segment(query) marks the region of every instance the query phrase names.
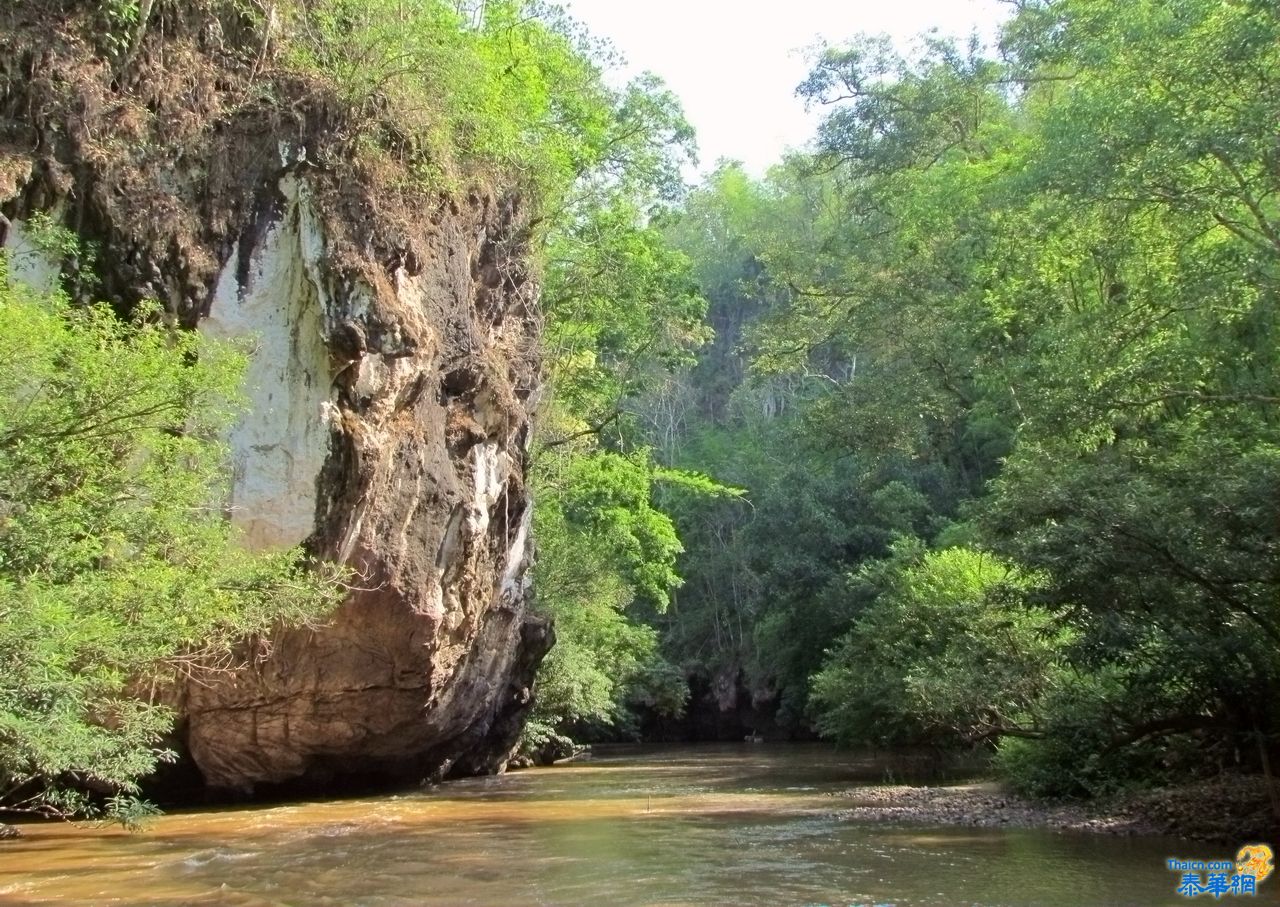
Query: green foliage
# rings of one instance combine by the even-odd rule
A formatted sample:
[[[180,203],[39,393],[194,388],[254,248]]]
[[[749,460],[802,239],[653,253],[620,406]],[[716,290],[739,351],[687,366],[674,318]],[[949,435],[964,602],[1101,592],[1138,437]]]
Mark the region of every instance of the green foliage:
[[[452,181],[463,175],[490,174],[510,189],[522,189],[531,205],[557,216],[585,184],[605,182],[631,197],[642,184],[645,191],[671,195],[677,185],[680,154],[691,143],[692,133],[672,95],[652,76],[645,75],[621,90],[610,88],[601,75],[612,55],[555,6],[523,0],[493,0],[479,5],[432,0],[294,0],[277,5],[286,63],[332,82],[350,108],[367,118],[360,128],[363,147],[380,151],[428,182]]]
[[[1048,692],[1041,704],[1043,719],[1042,736],[1024,738],[1006,737],[999,742],[994,765],[1016,790],[1026,795],[1041,798],[1105,797],[1140,783],[1148,784],[1175,781],[1203,765],[1204,752],[1187,738],[1164,739],[1157,732],[1166,729],[1157,721],[1134,733],[1126,719],[1133,714],[1151,714],[1153,706],[1168,709],[1179,707],[1187,688],[1163,670],[1144,666],[1135,670],[1131,664],[1111,663],[1087,670],[1074,670],[1064,674],[1060,683]],[[1160,703],[1136,701],[1155,692],[1158,687]]]
[[[60,297],[40,298],[0,277],[0,463],[0,807],[58,815],[105,809],[124,820],[138,815],[137,781],[168,756],[161,743],[173,717],[161,692],[177,677],[232,664],[240,641],[278,626],[317,621],[335,604],[342,591],[333,570],[307,571],[297,550],[255,555],[240,549],[218,503],[226,491],[225,453],[218,439],[236,413],[242,358],[236,351],[166,327],[151,310],[126,325],[104,308],[73,307]]]
[[[876,589],[875,597],[828,656],[827,663],[813,681],[813,698],[821,732],[849,744],[971,743],[1004,735],[1035,731],[1038,702],[1054,684],[1066,638],[1048,611],[1027,603],[1041,581],[987,553],[963,547],[927,552],[919,544],[897,546],[890,561],[864,566],[858,579]]]
[[[626,404],[669,371],[689,362],[692,353],[708,336],[702,321],[706,304],[690,277],[690,260],[669,245],[657,229],[645,223],[633,200],[614,198],[588,212],[554,236],[549,247],[544,302],[548,320],[544,341],[550,363],[550,378],[560,404],[573,415],[596,427],[621,417]]]
[[[896,176],[951,160],[963,160],[979,153],[994,110],[1004,106],[990,86],[999,73],[999,65],[980,56],[975,42],[964,53],[951,41],[932,37],[924,39],[925,52],[914,62],[900,57],[887,36],[861,37],[843,48],[826,48],[818,57],[808,78],[799,87],[797,92],[811,102],[834,107],[819,127],[818,141],[825,158],[845,164],[853,177]]]
[[[609,109],[595,69],[566,38],[525,15],[521,3],[489,3],[475,20],[461,6],[436,0],[408,3],[397,0],[327,0],[286,5],[290,63],[330,78],[355,110],[381,104],[396,112],[403,150],[428,175],[450,165],[456,157],[528,172],[532,178],[579,169],[590,139],[580,144],[577,140],[605,131]],[[562,117],[565,129],[553,133],[552,122]]]
[[[673,96],[647,75],[613,97],[611,118],[589,169],[579,173],[548,234],[543,300],[548,381],[553,399],[545,412],[533,475],[536,506],[534,526],[540,552],[535,571],[538,607],[555,620],[557,644],[541,669],[534,717],[524,736],[527,751],[566,745],[569,736],[627,723],[626,701],[634,695],[662,709],[681,710],[684,683],[673,684],[671,668],[657,655],[655,632],[641,617],[664,612],[681,581],[674,566],[682,548],[673,523],[658,502],[658,483],[694,496],[732,493],[705,476],[660,467],[637,428],[636,401],[687,361],[708,336],[702,320],[706,305],[690,276],[690,264],[654,225],[662,205],[681,194],[680,164],[692,151],[692,134]]]
[[[828,109],[812,154],[795,155],[758,182],[726,163],[662,226],[691,262],[717,335],[687,372],[648,388],[645,436],[667,461],[745,488],[749,501],[670,501],[686,550],[678,569],[687,581],[673,610],[658,621],[664,653],[690,670],[775,690],[784,726],[802,727],[810,698],[821,730],[848,742],[998,741],[1000,766],[1021,788],[1042,795],[1094,795],[1231,762],[1260,767],[1280,734],[1280,538],[1274,518],[1280,394],[1280,169],[1273,123],[1280,96],[1280,13],[1268,3],[1062,1],[1018,4],[998,61],[933,38],[910,60],[879,38],[824,50],[800,93]]]
[[[658,611],[664,610],[669,602],[669,592],[680,583],[674,569],[676,556],[682,549],[670,519],[651,504],[651,481],[647,453],[643,451],[628,457],[602,449],[567,458],[564,471],[555,481],[561,491],[554,505],[561,509],[568,523],[579,528],[610,551],[619,571],[635,594],[644,597]]]
[[[793,157],[754,191],[756,213],[737,242],[775,292],[746,335],[762,384],[818,375],[827,390],[804,400],[800,437],[844,452],[884,485],[864,486],[877,519],[901,534],[980,547],[1033,583],[1014,596],[1037,601],[1011,609],[953,573],[924,595],[910,566],[893,573],[865,604],[866,579],[804,593],[802,614],[822,615],[842,598],[866,609],[814,681],[823,727],[848,739],[1008,736],[982,707],[1015,690],[997,710],[1023,738],[1001,740],[1001,765],[1023,788],[1044,794],[1094,794],[1275,748],[1280,715],[1271,704],[1280,690],[1280,537],[1274,519],[1279,398],[1280,182],[1273,118],[1280,95],[1280,13],[1264,3],[1060,1],[1022,4],[1006,31],[1001,62],[933,40],[916,60],[901,59],[886,43],[868,39],[823,53],[801,92],[829,108],[813,155]],[[1028,664],[1004,654],[1036,685],[1024,691],[1001,669],[978,672],[965,653],[997,658],[966,627],[994,629],[991,620],[1010,620]],[[906,645],[884,639],[917,611],[948,630],[946,636],[913,628]],[[793,627],[770,616],[756,631],[787,639]],[[847,511],[829,524],[833,540],[856,519]]]
[[[78,299],[92,299],[100,288],[100,279],[97,272],[99,251],[98,244],[82,240],[72,230],[58,222],[46,212],[33,212],[23,223],[23,238],[30,247],[21,251],[10,250],[8,254],[15,264],[21,265],[26,257],[36,255],[61,266],[61,284]]]
[[[543,423],[545,440],[537,452],[533,479],[537,503],[534,525],[540,551],[534,578],[540,609],[556,621],[557,644],[541,669],[534,717],[525,735],[526,750],[566,741],[568,731],[622,722],[631,687],[642,684],[655,704],[679,711],[684,698],[670,689],[669,674],[657,654],[654,630],[639,621],[640,615],[664,612],[681,581],[674,567],[682,548],[671,518],[658,507],[654,490],[657,482],[694,495],[732,494],[706,476],[658,466],[649,448],[636,443],[632,401],[690,355],[706,334],[700,322],[704,304],[688,278],[689,260],[669,247],[656,229],[645,225],[633,201],[613,186],[597,209],[589,211],[551,238],[546,285],[548,373],[555,400]]]
[[[33,246],[53,259],[59,261],[75,256],[81,251],[83,245],[73,231],[57,223],[46,212],[35,212],[26,221],[26,232]]]
[[[654,630],[632,618],[638,597],[652,608],[664,608],[679,579],[674,570],[675,557],[681,550],[670,519],[650,504],[651,477],[645,455],[625,457],[580,440],[573,449],[567,445],[542,450],[536,464],[534,479],[539,496],[533,525],[540,552],[533,571],[537,609],[554,620],[557,642],[539,670],[536,706],[523,738],[523,749],[534,754],[552,742],[568,743],[568,732],[618,723],[623,717],[629,689],[643,676],[661,673]]]
[[[746,689],[774,694],[778,724],[791,733],[807,733],[810,677],[820,669],[825,648],[846,631],[862,603],[848,592],[848,574],[865,560],[884,557],[896,535],[930,537],[950,520],[963,479],[946,464],[913,462],[887,451],[879,456],[845,448],[851,425],[838,408],[853,373],[862,374],[864,358],[845,345],[780,333],[797,326],[788,319],[798,310],[779,249],[785,244],[816,243],[816,230],[836,225],[823,193],[778,171],[764,184],[753,182],[734,164],[723,164],[663,228],[691,261],[716,335],[683,376],[650,392],[644,405],[646,436],[667,460],[685,469],[699,469],[744,490],[746,500],[666,497],[687,550],[678,567],[685,580],[676,607],[658,621],[666,656],[706,679],[721,682],[737,677]],[[796,257],[813,263],[828,250],[811,247]]]
[[[133,41],[133,32],[137,28],[140,12],[138,0],[99,0],[99,6],[103,27],[98,37],[104,50],[111,56],[117,58],[123,57],[128,51]]]

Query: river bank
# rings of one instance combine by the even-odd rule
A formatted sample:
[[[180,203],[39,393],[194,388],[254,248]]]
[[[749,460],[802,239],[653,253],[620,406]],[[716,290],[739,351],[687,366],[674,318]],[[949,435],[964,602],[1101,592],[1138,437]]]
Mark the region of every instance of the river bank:
[[[1280,834],[1264,781],[1260,776],[1233,776],[1181,786],[1140,792],[1089,803],[1045,803],[1022,798],[993,783],[940,786],[858,786],[835,794],[850,804],[837,812],[840,818],[852,821],[901,822],[991,828],[1038,828],[1083,831],[1117,835],[1166,835],[1219,844],[1238,844],[1251,840],[1276,841]]]

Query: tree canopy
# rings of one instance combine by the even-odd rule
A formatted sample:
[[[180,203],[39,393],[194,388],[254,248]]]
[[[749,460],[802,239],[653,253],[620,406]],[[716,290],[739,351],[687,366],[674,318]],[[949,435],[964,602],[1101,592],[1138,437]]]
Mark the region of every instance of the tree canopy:
[[[1019,4],[996,53],[931,37],[911,59],[874,36],[821,50],[799,92],[825,113],[813,145],[755,181],[728,163],[692,194],[666,232],[692,260],[718,336],[651,408],[681,427],[650,436],[673,461],[745,487],[750,503],[677,508],[686,583],[678,613],[659,623],[663,649],[693,669],[735,673],[748,688],[772,690],[793,732],[812,726],[842,741],[996,746],[1012,778],[1037,793],[1092,793],[1214,764],[1264,767],[1280,730],[1271,692],[1277,687],[1280,541],[1275,518],[1280,181],[1274,125],[1280,99],[1280,16],[1271,3],[1054,1]]]

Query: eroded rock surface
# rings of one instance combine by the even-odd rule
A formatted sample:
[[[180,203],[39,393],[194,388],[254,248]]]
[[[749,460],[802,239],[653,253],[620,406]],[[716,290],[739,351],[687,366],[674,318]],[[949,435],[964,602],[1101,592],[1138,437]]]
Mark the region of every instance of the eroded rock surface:
[[[8,8],[0,41],[0,199],[0,241],[16,249],[31,244],[22,227],[35,211],[49,212],[99,247],[93,283],[70,260],[24,264],[35,278],[55,273],[126,310],[143,298],[156,298],[187,327],[253,343],[248,414],[232,434],[232,517],[252,547],[304,546],[354,568],[354,588],[330,626],[282,633],[247,668],[191,684],[177,695],[186,747],[210,785],[247,791],[264,784],[326,781],[339,777],[412,779],[501,769],[521,726],[535,669],[551,643],[550,629],[526,610],[530,507],[525,485],[530,413],[538,384],[537,288],[526,272],[526,218],[517,195],[492,188],[438,193],[414,185],[388,161],[352,158],[348,139],[360,128],[324,83],[261,73],[251,55],[234,54],[236,20],[208,21],[174,7],[124,71],[102,60],[80,7],[67,7],[65,22],[29,5]]]
[[[287,546],[308,540],[313,551],[355,569],[354,590],[330,627],[280,634],[268,657],[231,676],[189,686],[185,707],[188,748],[211,785],[232,787],[338,775],[413,777],[500,769],[511,749],[538,661],[550,642],[548,630],[525,613],[529,504],[523,483],[529,427],[528,401],[535,385],[533,290],[511,250],[518,221],[514,206],[475,196],[463,207],[447,208],[423,224],[418,270],[396,267],[382,292],[360,279],[333,279],[326,266],[324,231],[304,179],[285,173],[273,216],[235,248],[200,327],[216,335],[253,337],[252,408],[232,436],[232,515],[254,546]]]

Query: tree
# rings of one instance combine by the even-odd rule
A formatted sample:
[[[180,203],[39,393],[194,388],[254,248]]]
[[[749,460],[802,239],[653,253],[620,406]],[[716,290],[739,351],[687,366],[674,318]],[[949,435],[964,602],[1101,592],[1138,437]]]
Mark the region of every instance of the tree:
[[[638,598],[649,598],[651,608],[664,602],[678,580],[673,567],[680,547],[670,520],[650,503],[650,477],[644,462],[638,463],[579,441],[577,450],[546,450],[539,458],[535,477],[541,494],[533,525],[540,550],[534,572],[537,607],[555,620],[556,644],[539,670],[536,707],[524,733],[524,749],[545,760],[571,747],[570,733],[615,724],[624,718],[625,700],[631,686],[658,659],[654,631],[632,617]]]
[[[752,336],[758,371],[825,375],[831,389],[812,403],[801,432],[877,469],[906,469],[937,515],[914,531],[940,549],[962,538],[1037,581],[1029,596],[1063,628],[1065,669],[1035,704],[1038,738],[1004,742],[1004,766],[1032,788],[1078,794],[1226,762],[1266,769],[1275,750],[1280,539],[1272,512],[1277,444],[1280,180],[1273,124],[1280,101],[1280,16],[1273,4],[1200,0],[1184,3],[1058,0],[1022,4],[1005,33],[1000,61],[931,40],[916,60],[903,60],[883,42],[865,40],[823,53],[801,92],[830,108],[812,155],[797,156],[772,174],[775,217],[756,221],[750,245],[783,302]],[[875,723],[864,714],[835,719],[841,696],[854,711],[869,703],[858,691],[857,661],[894,663],[867,632],[834,649],[818,695],[830,729]],[[897,673],[884,708],[914,734],[946,725]],[[874,595],[869,615],[901,595],[893,584]],[[816,614],[830,610],[823,596],[803,603]],[[960,663],[951,666],[963,690],[970,676]],[[858,363],[845,374],[830,368],[842,359]]]
[[[535,532],[539,553],[534,572],[537,608],[554,619],[558,643],[541,668],[534,716],[524,734],[525,749],[544,759],[569,746],[570,736],[626,723],[626,700],[635,693],[674,711],[683,706],[682,686],[657,653],[655,634],[642,617],[665,610],[680,580],[674,565],[682,549],[671,518],[657,506],[657,484],[666,483],[713,494],[723,490],[701,477],[660,467],[638,426],[639,399],[664,383],[706,339],[705,304],[690,276],[690,263],[655,226],[666,203],[680,193],[679,161],[692,153],[692,134],[672,96],[654,78],[644,76],[617,97],[600,162],[579,177],[547,235],[544,295],[548,394],[534,456]]]
[[[167,327],[155,311],[143,309],[132,323],[122,322],[106,307],[76,308],[61,296],[43,297],[10,282],[0,263],[0,510],[0,809],[63,816],[104,813],[127,820],[145,810],[136,798],[139,780],[171,756],[163,742],[175,719],[168,692],[178,679],[233,665],[278,625],[320,621],[342,596],[341,574],[331,566],[308,569],[300,550],[255,554],[241,549],[220,504],[227,492],[226,456],[220,438],[237,411],[242,357],[237,351]]]
[[[1028,602],[1041,580],[987,553],[962,547],[928,551],[917,543],[897,545],[890,560],[865,564],[856,580],[875,590],[870,604],[828,654],[826,664],[813,680],[813,699],[822,733],[853,745],[972,744],[1011,735],[1038,735],[1040,701],[1057,681],[1069,633],[1056,626],[1052,612]]]
[[[689,398],[675,443],[664,443],[674,464],[707,472],[746,491],[746,501],[693,501],[672,509],[687,551],[679,563],[684,584],[673,609],[658,622],[666,655],[713,685],[740,684],[761,704],[770,699],[779,729],[802,736],[810,731],[809,684],[831,642],[846,631],[859,606],[846,595],[845,578],[865,560],[884,557],[896,535],[931,537],[953,513],[961,481],[943,464],[910,460],[893,447],[853,442],[854,431],[869,435],[868,407],[849,419],[849,394],[863,389],[867,358],[826,317],[822,305],[840,305],[836,292],[804,290],[847,269],[861,268],[840,231],[850,229],[834,182],[795,161],[754,182],[733,163],[723,164],[664,227],[669,237],[691,258],[716,334],[678,384]],[[871,357],[874,386],[906,396],[917,387],[895,387]],[[889,418],[900,420],[903,407],[880,408]]]

